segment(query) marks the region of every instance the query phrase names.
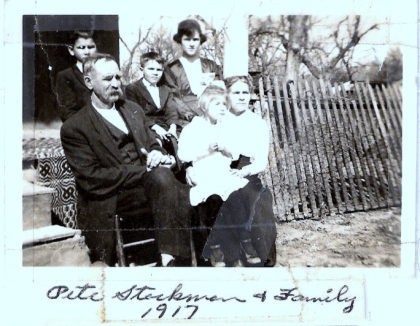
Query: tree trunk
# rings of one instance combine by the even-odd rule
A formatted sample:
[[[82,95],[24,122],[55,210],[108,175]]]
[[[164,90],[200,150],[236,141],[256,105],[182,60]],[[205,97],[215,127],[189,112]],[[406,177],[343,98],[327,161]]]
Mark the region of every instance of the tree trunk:
[[[297,80],[299,74],[300,62],[296,55],[292,52],[294,51],[288,48],[286,60],[286,80]]]
[[[300,16],[289,16],[287,17],[289,24],[289,39],[287,48],[286,69],[286,76],[287,80],[295,80],[299,77],[300,61],[298,55],[301,49],[305,45],[307,38],[307,20],[310,18],[307,16],[298,15]]]

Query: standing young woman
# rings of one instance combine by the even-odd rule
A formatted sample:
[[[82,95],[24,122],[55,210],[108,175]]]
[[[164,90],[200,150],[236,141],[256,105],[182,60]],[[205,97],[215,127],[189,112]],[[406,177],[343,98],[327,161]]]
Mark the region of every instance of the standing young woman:
[[[198,97],[215,77],[219,77],[218,67],[214,61],[200,57],[200,46],[208,39],[202,32],[198,22],[189,18],[179,23],[178,27],[178,31],[173,38],[182,48],[182,56],[169,64],[165,70],[165,81],[172,90],[178,109],[179,117],[184,120],[186,124],[191,121],[194,116],[202,116],[202,112],[198,108]]]

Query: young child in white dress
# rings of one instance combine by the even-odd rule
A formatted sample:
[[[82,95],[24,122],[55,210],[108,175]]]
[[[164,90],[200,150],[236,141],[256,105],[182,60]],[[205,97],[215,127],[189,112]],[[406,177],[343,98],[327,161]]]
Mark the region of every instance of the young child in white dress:
[[[199,99],[199,107],[203,112],[203,117],[194,117],[191,123],[184,128],[180,136],[178,146],[178,156],[182,162],[192,162],[194,177],[193,176],[194,184],[190,191],[190,202],[194,206],[206,201],[208,197],[215,194],[220,196],[225,201],[231,193],[245,186],[248,182],[248,180],[240,176],[233,174],[230,167],[232,160],[238,159],[240,153],[235,153],[235,149],[230,142],[231,136],[223,126],[223,121],[228,113],[226,105],[226,93],[224,89],[218,86],[210,85],[202,94]]]

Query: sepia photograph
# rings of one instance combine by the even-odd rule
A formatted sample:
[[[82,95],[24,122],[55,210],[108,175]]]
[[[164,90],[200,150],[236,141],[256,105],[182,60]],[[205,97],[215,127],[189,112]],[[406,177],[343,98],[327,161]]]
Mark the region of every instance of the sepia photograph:
[[[401,234],[402,85],[402,54],[398,45],[383,44],[389,28],[386,17],[349,16],[255,15],[220,18],[187,15],[176,25],[173,17],[158,17],[149,24],[118,26],[124,16],[24,15],[23,20],[24,57],[23,86],[23,227],[24,231],[23,266],[134,266],[291,267],[399,267]],[[112,62],[113,69],[101,71],[95,78],[84,72],[86,64],[93,73],[98,62]],[[156,180],[145,181],[156,171],[163,183]],[[374,44],[365,42],[370,36],[378,42]]]
[[[31,313],[48,306],[35,325],[157,323],[228,323],[275,322],[356,325],[382,321],[381,290],[386,281],[390,290],[403,296],[403,290],[389,280],[409,281],[418,274],[418,226],[416,222],[416,157],[415,142],[418,105],[416,99],[417,43],[408,31],[418,28],[415,18],[406,8],[400,14],[374,1],[358,6],[348,1],[342,8],[322,10],[321,0],[305,8],[306,0],[287,5],[279,0],[254,1],[241,5],[235,1],[195,4],[186,0],[174,5],[161,1],[151,4],[123,1],[118,5],[78,2],[71,11],[47,1],[21,1],[29,7],[18,8],[18,0],[5,3],[5,77],[12,57],[19,69],[5,90],[5,106],[15,105],[4,131],[4,187],[5,217],[13,211],[13,219],[4,219],[5,280],[9,280],[10,298],[19,298],[24,287],[31,293],[20,300],[29,304]],[[9,325],[30,320],[21,315]],[[415,1],[403,0],[413,8]]]

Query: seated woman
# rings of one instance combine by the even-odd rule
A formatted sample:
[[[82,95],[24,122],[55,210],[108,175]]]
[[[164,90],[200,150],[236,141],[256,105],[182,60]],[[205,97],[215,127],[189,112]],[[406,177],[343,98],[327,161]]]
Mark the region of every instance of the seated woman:
[[[275,219],[272,207],[272,196],[268,189],[263,186],[257,175],[266,168],[268,161],[269,135],[267,126],[261,117],[251,112],[248,108],[252,83],[246,76],[240,77],[232,77],[226,80],[226,85],[228,93],[228,106],[231,112],[226,114],[220,124],[218,134],[229,139],[228,146],[219,146],[226,152],[236,152],[231,157],[241,153],[240,158],[234,164],[230,175],[248,179],[248,183],[243,187],[231,193],[227,199],[222,203],[202,254],[203,258],[209,258],[213,266],[244,266],[244,261],[247,266],[274,266],[276,252],[275,248],[276,230]],[[187,170],[187,183],[196,184],[195,165]],[[207,170],[210,175],[211,166]],[[211,202],[215,203],[212,197]]]
[[[194,169],[194,182],[190,191],[190,203],[195,206],[206,201],[209,196],[214,195],[218,195],[225,201],[232,192],[245,186],[248,182],[248,180],[238,175],[232,174],[230,167],[233,157],[238,158],[239,154],[233,154],[235,150],[233,144],[230,144],[230,139],[228,130],[223,128],[223,120],[227,111],[226,106],[226,95],[225,90],[217,86],[209,85],[199,99],[199,108],[203,111],[204,117],[194,117],[191,123],[184,128],[180,136],[178,146],[178,155],[181,160],[186,163],[191,162]]]
[[[189,18],[179,23],[178,28],[178,32],[173,36],[174,41],[181,45],[182,51],[182,56],[172,62],[166,67],[164,75],[166,83],[172,90],[178,111],[179,117],[185,121],[185,125],[189,123],[194,116],[202,116],[202,112],[198,108],[198,97],[215,77],[219,78],[219,69],[214,61],[200,57],[200,45],[208,39],[202,32],[198,22]]]

